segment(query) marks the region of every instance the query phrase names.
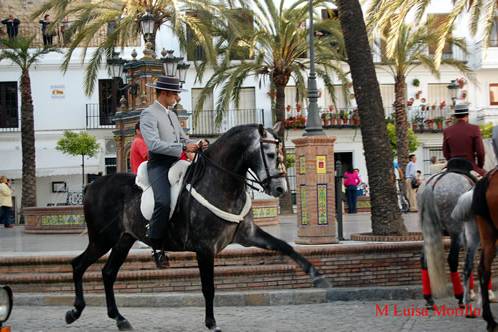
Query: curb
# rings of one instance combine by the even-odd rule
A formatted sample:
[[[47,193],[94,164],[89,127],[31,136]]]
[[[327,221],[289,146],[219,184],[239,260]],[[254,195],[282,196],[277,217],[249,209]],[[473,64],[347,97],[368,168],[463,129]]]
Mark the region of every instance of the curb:
[[[348,288],[338,288],[318,289],[312,288],[280,290],[232,292],[218,292],[215,297],[215,306],[265,306],[288,305],[315,304],[342,301],[367,301],[421,299],[421,288],[417,286],[399,287]],[[116,294],[116,299],[119,306],[124,307],[204,307],[204,299],[201,292],[193,293],[148,293],[126,294]],[[42,293],[21,293],[14,295],[14,305],[19,306],[73,306],[74,294],[60,295],[54,295]],[[93,306],[105,306],[105,296],[101,294],[85,294],[86,305]]]

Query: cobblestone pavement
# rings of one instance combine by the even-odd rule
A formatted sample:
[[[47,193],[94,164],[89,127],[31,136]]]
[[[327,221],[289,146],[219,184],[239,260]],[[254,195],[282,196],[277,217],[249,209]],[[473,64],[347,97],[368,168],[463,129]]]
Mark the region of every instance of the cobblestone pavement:
[[[399,331],[485,331],[485,323],[482,318],[470,319],[463,317],[436,316],[433,312],[429,317],[393,317],[395,305],[400,313],[404,307],[410,309],[422,306],[423,302],[419,301],[343,302],[320,304],[264,307],[216,307],[215,314],[220,328],[224,331],[249,331],[253,332],[294,331],[380,331],[384,332]],[[64,315],[68,307],[15,307],[9,322],[14,331],[30,332],[39,331],[117,331],[114,321],[107,318],[105,307],[87,307],[79,320],[68,326],[64,323]],[[205,309],[196,307],[172,308],[129,308],[121,308],[121,313],[126,317],[137,331],[166,331],[170,332],[189,331],[207,331],[203,324]],[[376,305],[382,306],[387,305],[389,309],[389,316],[376,316]],[[455,302],[449,299],[440,303],[455,309]],[[493,309],[498,312],[496,304]]]

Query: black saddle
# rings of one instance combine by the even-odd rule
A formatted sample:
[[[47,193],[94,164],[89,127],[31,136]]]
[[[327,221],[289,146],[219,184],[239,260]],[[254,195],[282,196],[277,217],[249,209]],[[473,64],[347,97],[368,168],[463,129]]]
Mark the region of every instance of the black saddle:
[[[453,158],[448,161],[447,166],[446,172],[458,173],[466,176],[471,179],[475,184],[478,180],[475,176],[471,174],[473,167],[472,163],[467,160],[463,158]]]

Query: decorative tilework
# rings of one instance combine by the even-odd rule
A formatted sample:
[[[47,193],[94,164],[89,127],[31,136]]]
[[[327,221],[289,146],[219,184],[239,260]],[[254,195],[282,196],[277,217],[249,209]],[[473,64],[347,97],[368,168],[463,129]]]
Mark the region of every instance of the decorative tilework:
[[[327,225],[328,223],[327,206],[327,184],[317,184],[317,205],[318,221],[318,225]]]

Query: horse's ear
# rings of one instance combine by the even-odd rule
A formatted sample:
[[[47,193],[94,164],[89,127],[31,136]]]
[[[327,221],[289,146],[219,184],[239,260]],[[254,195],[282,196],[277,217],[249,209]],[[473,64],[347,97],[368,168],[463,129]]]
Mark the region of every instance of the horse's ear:
[[[279,133],[280,130],[282,125],[282,121],[277,121],[279,122],[276,122],[272,129],[274,129],[272,130],[276,133]]]
[[[264,138],[265,136],[266,138],[266,132],[263,125],[261,124],[259,124],[258,127],[258,129],[260,136]]]

